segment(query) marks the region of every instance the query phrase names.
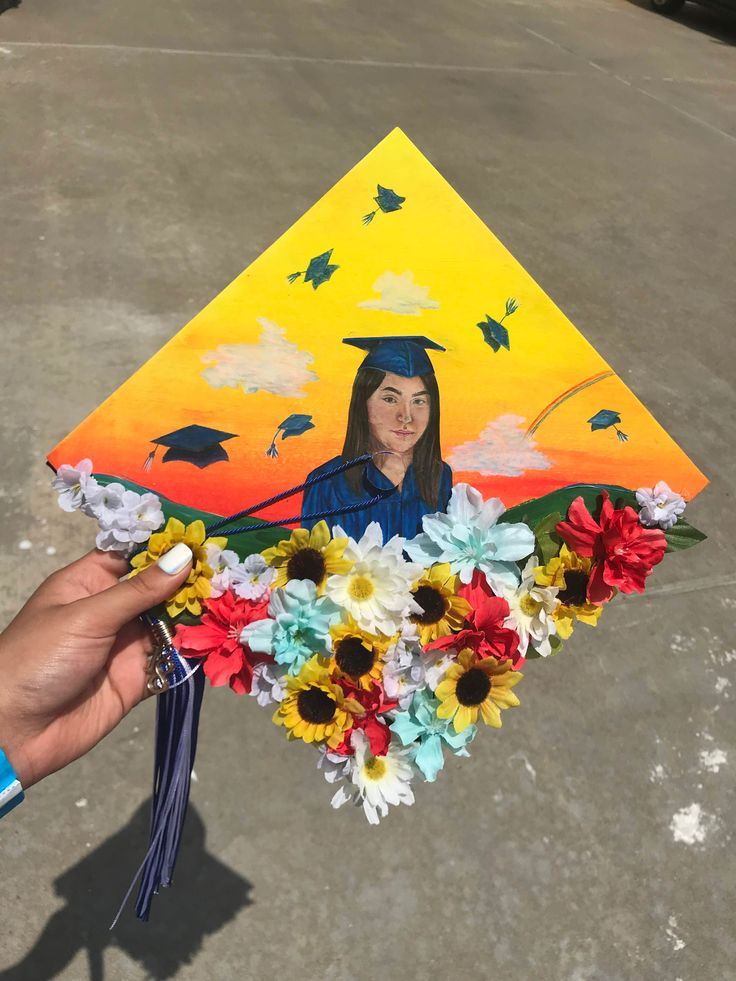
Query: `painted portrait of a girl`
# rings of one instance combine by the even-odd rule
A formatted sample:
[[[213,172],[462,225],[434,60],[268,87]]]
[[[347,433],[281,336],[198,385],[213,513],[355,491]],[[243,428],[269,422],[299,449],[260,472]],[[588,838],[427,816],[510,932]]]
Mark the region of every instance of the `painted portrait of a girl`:
[[[410,539],[420,532],[423,515],[446,510],[452,487],[452,469],[442,460],[440,444],[440,394],[433,366],[426,350],[444,351],[443,347],[422,336],[385,337],[347,338],[343,342],[367,351],[354,379],[342,453],[311,472],[307,482],[325,475],[340,465],[368,453],[372,454],[372,460],[310,485],[305,492],[302,509],[304,527],[312,527],[317,519],[310,519],[310,515],[338,512],[348,507],[356,509],[335,515],[332,520],[354,538],[359,538],[370,522],[378,521],[386,538],[398,534]]]

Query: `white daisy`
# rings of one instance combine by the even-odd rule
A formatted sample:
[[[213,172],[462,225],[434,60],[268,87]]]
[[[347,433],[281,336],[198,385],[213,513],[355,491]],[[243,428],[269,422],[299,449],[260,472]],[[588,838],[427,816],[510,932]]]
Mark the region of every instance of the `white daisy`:
[[[350,538],[343,557],[353,563],[348,573],[330,576],[326,581],[325,592],[336,604],[349,613],[361,628],[371,633],[379,632],[388,635],[398,632],[405,617],[412,612],[422,613],[421,609],[412,598],[411,587],[422,571],[421,565],[408,562],[403,557],[404,539],[396,535],[384,544],[382,531],[378,522],[371,522],[359,542]],[[341,529],[334,529],[342,537],[347,537]]]
[[[414,796],[411,784],[414,772],[410,762],[412,748],[401,749],[397,744],[391,744],[386,755],[377,757],[371,754],[368,739],[362,731],[354,730],[351,736],[351,744],[354,750],[352,764],[345,768],[343,780],[352,782],[352,787],[342,785],[333,797],[331,803],[335,809],[346,803],[361,803],[369,823],[376,824],[388,814],[389,805],[414,804]]]
[[[552,652],[549,638],[557,633],[556,623],[552,616],[559,603],[557,596],[558,587],[543,587],[536,584],[534,570],[540,565],[536,556],[532,556],[524,567],[520,585],[514,589],[506,588],[500,593],[508,602],[510,612],[503,625],[512,628],[519,634],[519,653],[525,657],[530,643],[541,656],[548,656]]]

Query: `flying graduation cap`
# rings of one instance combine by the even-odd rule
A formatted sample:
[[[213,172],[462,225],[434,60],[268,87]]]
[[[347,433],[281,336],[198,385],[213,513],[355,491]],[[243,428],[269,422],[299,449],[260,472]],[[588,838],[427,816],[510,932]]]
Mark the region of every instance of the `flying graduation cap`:
[[[274,459],[279,455],[276,443],[280,432],[282,441],[289,437],[299,436],[311,429],[315,427],[311,415],[298,413],[295,413],[290,415],[279,425],[271,443],[265,454]]]
[[[338,265],[329,263],[332,253],[332,248],[318,256],[311,259],[305,271],[298,271],[289,275],[287,279],[290,284],[296,281],[303,274],[305,283],[311,282],[314,291],[322,284],[328,281],[336,270],[340,268]]]
[[[399,195],[391,189],[383,187],[378,183],[377,188],[378,193],[373,200],[378,204],[378,208],[363,216],[362,221],[364,225],[370,224],[379,210],[385,213],[401,210],[402,204],[405,202],[406,198]]]
[[[143,468],[146,472],[151,469],[159,446],[167,447],[162,463],[178,461],[190,463],[198,468],[203,469],[219,461],[229,461],[229,455],[221,443],[233,438],[237,435],[194,424],[149,441],[157,445],[149,454]]]
[[[616,431],[617,438],[622,442],[627,442],[630,437],[619,429],[617,424],[621,423],[620,413],[613,410],[601,409],[592,417],[587,421],[591,426],[591,432],[607,429],[611,427]]]
[[[368,352],[359,368],[373,368],[386,372],[390,372],[408,378],[433,374],[434,369],[425,349],[445,351],[443,346],[423,336],[400,335],[388,337],[372,337],[344,338],[342,342]]]
[[[478,323],[477,326],[481,329],[484,341],[490,346],[496,354],[502,347],[510,351],[510,342],[508,329],[503,325],[503,321],[517,311],[519,304],[514,298],[508,298],[505,307],[505,312],[500,321],[496,321],[487,314],[485,320]]]

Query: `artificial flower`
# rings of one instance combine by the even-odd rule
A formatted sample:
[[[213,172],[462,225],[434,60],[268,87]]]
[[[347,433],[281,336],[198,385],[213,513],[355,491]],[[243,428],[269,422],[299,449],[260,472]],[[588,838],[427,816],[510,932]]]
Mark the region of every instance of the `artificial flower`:
[[[349,616],[347,621],[334,624],[330,629],[333,654],[330,663],[330,669],[333,676],[339,679],[344,677],[367,690],[371,687],[373,681],[381,681],[385,655],[390,642],[389,638],[383,636],[371,634],[361,629]]]
[[[470,725],[461,732],[456,732],[452,726],[450,719],[442,719],[436,714],[440,703],[431,693],[425,690],[416,694],[407,711],[396,713],[390,728],[400,739],[404,746],[414,747],[414,762],[428,782],[435,782],[438,772],[444,767],[443,743],[448,746],[455,755],[469,755],[465,747],[476,735],[477,729],[476,725]]]
[[[95,487],[87,487],[81,509],[87,515],[95,518],[103,529],[113,522],[117,514],[124,508],[123,499],[126,489],[121,482],[112,482],[108,484],[99,484],[95,481]]]
[[[267,565],[260,554],[256,553],[246,557],[242,562],[230,570],[231,587],[237,596],[247,599],[256,600],[269,596],[276,576],[276,571]]]
[[[518,634],[519,642],[518,653],[525,657],[530,644],[542,656],[549,656],[552,652],[550,637],[555,636],[558,630],[553,615],[559,604],[557,587],[538,585],[535,575],[539,560],[533,555],[526,564],[523,570],[520,584],[515,589],[505,588],[502,595],[508,604],[509,613],[504,623]]]
[[[500,661],[494,657],[480,658],[471,648],[464,648],[458,652],[456,663],[452,664],[434,693],[441,704],[436,709],[439,719],[452,719],[456,733],[461,733],[481,717],[485,724],[497,728],[501,726],[501,710],[519,704],[519,700],[511,689],[521,680],[522,675],[512,669],[509,661]]]
[[[326,522],[322,520],[317,522],[311,530],[300,528],[294,530],[289,539],[280,541],[277,545],[265,550],[262,555],[267,564],[276,570],[275,587],[281,587],[291,580],[310,580],[316,584],[319,594],[323,592],[327,578],[331,575],[343,575],[349,571],[352,562],[343,556],[348,543],[348,536],[332,537]]]
[[[371,522],[359,542],[350,538],[343,557],[352,563],[347,574],[329,576],[325,588],[326,595],[349,614],[360,627],[370,633],[382,633],[390,636],[398,632],[407,614],[422,611],[412,600],[411,587],[421,571],[420,566],[406,561],[403,556],[404,540],[397,535],[384,544],[382,531],[378,522]]]
[[[92,474],[93,465],[91,459],[85,458],[75,466],[64,464],[60,465],[52,482],[52,487],[59,492],[58,502],[60,507],[67,512],[72,512],[81,508],[87,492],[95,489],[98,485]]]
[[[384,756],[375,756],[371,753],[369,741],[363,732],[356,731],[350,736],[355,756],[347,758],[353,761],[344,768],[344,780],[354,784],[349,789],[343,784],[333,796],[331,803],[335,809],[346,803],[361,804],[370,824],[378,824],[381,817],[387,816],[389,805],[414,804],[414,796],[411,784],[413,773],[410,761],[411,751],[392,744]]]
[[[556,529],[567,545],[579,555],[592,558],[594,563],[587,589],[587,598],[593,605],[610,601],[617,588],[626,593],[644,591],[646,579],[663,557],[667,546],[667,541],[662,530],[642,527],[636,510],[629,506],[614,510],[607,491],[603,490],[600,516],[597,522],[588,510],[582,497],[577,497],[569,506],[567,519],[557,524]]]
[[[398,703],[386,697],[383,687],[374,681],[368,690],[345,679],[341,679],[339,683],[346,695],[362,706],[363,714],[354,717],[352,727],[344,735],[342,743],[334,749],[336,754],[351,755],[353,751],[350,739],[352,732],[358,729],[364,732],[369,741],[371,752],[378,757],[386,754],[391,738],[387,722],[380,717],[397,708]]]
[[[470,583],[474,569],[478,569],[485,574],[489,584],[494,590],[503,585],[512,586],[519,582],[517,562],[530,554],[535,546],[534,534],[525,523],[496,523],[506,509],[499,499],[492,498],[484,502],[481,494],[468,484],[460,483],[453,487],[447,512],[423,516],[423,532],[407,543],[405,549],[410,558],[427,565],[438,562],[449,563],[452,572],[458,575],[463,583]]]
[[[445,649],[440,640],[423,652],[424,678],[425,686],[434,691],[443,679],[451,665],[456,662],[457,651],[462,647],[462,643],[466,638],[466,632],[462,632],[450,638],[453,642],[450,649]],[[459,649],[457,638],[460,638],[460,645]],[[406,708],[406,704],[401,707]]]
[[[483,657],[492,655],[500,659],[510,659],[515,669],[523,664],[524,656],[519,649],[519,634],[506,624],[510,611],[507,600],[493,594],[484,575],[476,570],[470,583],[461,587],[459,594],[471,604],[471,613],[466,618],[474,633],[479,633],[482,639],[479,651]]]
[[[426,686],[426,660],[424,650],[419,642],[414,624],[407,624],[393,642],[387,652],[382,675],[382,682],[387,697],[397,701],[400,708],[405,709],[410,702],[414,692]]]
[[[258,704],[264,707],[275,702],[281,702],[285,695],[285,677],[282,673],[278,673],[270,661],[264,661],[254,665],[250,695],[256,698]]]
[[[289,674],[296,675],[314,654],[320,654],[324,660],[330,650],[330,626],[338,620],[341,611],[326,597],[318,597],[316,585],[310,580],[290,580],[285,587],[273,590],[268,608],[268,619],[248,624],[241,635],[241,641],[255,651],[272,655],[277,663],[286,667]]]
[[[452,574],[448,563],[438,563],[429,568],[413,586],[412,595],[416,604],[421,608],[421,612],[410,614],[409,620],[417,626],[421,643],[426,644],[440,637],[446,636],[461,628],[464,620],[471,612],[471,607],[467,600],[458,594],[459,577]]]
[[[314,657],[303,665],[297,676],[287,676],[285,697],[272,717],[275,724],[286,727],[288,739],[301,739],[308,743],[325,743],[332,749],[342,742],[344,732],[352,727],[354,716],[363,713],[359,703],[347,697],[340,685],[332,681],[327,670],[318,657]]]
[[[176,518],[170,517],[163,531],[152,534],[147,543],[146,551],[135,555],[130,562],[134,572],[139,572],[143,569],[157,562],[160,557],[181,541],[187,544],[193,553],[191,570],[185,582],[166,604],[167,613],[174,619],[185,611],[198,617],[201,613],[203,600],[210,596],[213,571],[207,560],[207,545],[211,543],[223,549],[226,542],[226,538],[215,538],[207,539],[204,523],[200,520],[195,520],[186,526]]]
[[[672,490],[665,481],[660,481],[652,488],[641,488],[636,491],[636,499],[640,506],[639,519],[642,524],[647,527],[659,527],[663,529],[669,529],[675,525],[679,516],[683,513],[686,507],[686,503],[683,497]]]
[[[219,596],[228,589],[241,598],[251,600],[260,600],[270,595],[270,587],[276,576],[275,570],[269,567],[260,554],[256,553],[242,561],[235,551],[208,545],[208,561],[214,572],[212,580],[212,596]]]
[[[128,554],[133,551],[134,547],[147,541],[153,532],[163,524],[164,516],[160,500],[155,494],[148,492],[142,494],[123,488],[122,493],[115,492],[113,496],[101,496],[107,488],[99,487],[92,495],[87,498],[93,514],[97,517],[100,530],[96,537],[96,545],[99,550],[115,550]],[[114,500],[115,506],[110,506]]]
[[[256,654],[240,642],[241,631],[246,624],[264,618],[267,614],[267,604],[263,601],[256,603],[237,598],[229,590],[218,597],[210,597],[204,601],[204,611],[200,623],[192,626],[178,625],[176,631],[176,646],[183,657],[203,660],[203,671],[214,687],[228,685],[236,694],[248,694],[251,690],[254,666],[265,658],[262,654]]]
[[[551,613],[556,625],[556,632],[562,640],[568,639],[572,633],[575,619],[595,627],[602,612],[602,607],[590,603],[587,598],[587,588],[592,566],[592,558],[579,556],[563,543],[559,555],[554,557],[544,566],[538,567],[535,571],[535,580],[539,586],[558,588],[557,597],[559,604]]]

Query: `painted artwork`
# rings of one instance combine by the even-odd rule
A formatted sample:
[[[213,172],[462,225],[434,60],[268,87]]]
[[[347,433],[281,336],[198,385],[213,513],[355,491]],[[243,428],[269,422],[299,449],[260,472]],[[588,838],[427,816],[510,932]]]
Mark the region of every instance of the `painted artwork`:
[[[446,509],[453,486],[464,482],[510,506],[542,497],[570,485],[589,484],[635,488],[663,481],[689,501],[707,481],[614,371],[400,130],[393,131],[50,454],[51,466],[91,457],[96,474],[154,492],[187,514],[228,515],[277,498],[291,488],[303,488],[252,513],[247,520],[313,527],[323,515],[357,539],[373,519],[386,534],[410,538],[422,530],[422,516]],[[265,540],[253,535],[249,548],[262,548]]]

